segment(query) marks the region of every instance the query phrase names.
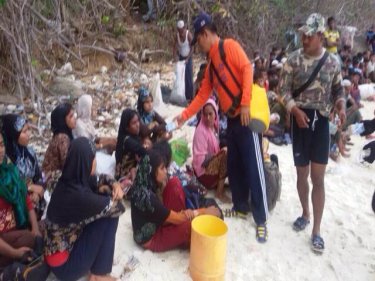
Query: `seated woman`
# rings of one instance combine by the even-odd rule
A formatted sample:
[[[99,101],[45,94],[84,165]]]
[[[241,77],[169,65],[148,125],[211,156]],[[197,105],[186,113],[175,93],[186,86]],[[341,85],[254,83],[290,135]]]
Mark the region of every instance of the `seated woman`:
[[[98,137],[97,136],[96,130],[93,123],[91,119],[92,109],[92,97],[86,94],[81,96],[78,100],[77,105],[77,114],[76,127],[72,131],[74,138],[85,137],[95,142],[97,149],[104,149],[108,150],[111,154],[115,149],[116,145],[116,138]]]
[[[116,179],[120,179],[126,177],[130,177],[131,180],[134,180],[137,166],[139,161],[147,152],[145,148],[142,143],[141,137],[139,136],[140,130],[140,122],[139,117],[136,111],[131,109],[125,109],[122,114],[118,134],[117,143],[115,155],[116,161]]]
[[[152,149],[149,154],[143,157],[138,168],[135,182],[133,187],[130,192],[131,204],[131,215],[134,241],[144,248],[156,252],[162,252],[181,247],[188,247],[190,243],[191,229],[191,220],[198,215],[208,214],[220,217],[221,214],[218,208],[214,207],[203,208],[195,210],[186,209],[185,200],[185,194],[180,182],[177,178],[172,178],[167,183],[167,171],[166,156],[162,155],[158,150]],[[158,190],[163,190],[162,195],[162,201],[157,197]]]
[[[36,216],[31,199],[27,193],[27,187],[20,176],[17,167],[7,158],[3,135],[0,134],[0,280],[17,280],[13,274],[15,274],[11,264],[26,258],[33,250],[36,245],[36,237],[42,237],[38,225]]]
[[[45,225],[45,261],[50,266],[52,271],[59,280],[76,280],[90,273],[89,280],[116,280],[108,275],[112,270],[116,234],[118,223],[118,217],[126,210],[122,200],[123,193],[119,183],[101,177],[101,181],[111,187],[111,195],[99,194],[95,177],[93,177],[96,168],[95,147],[93,143],[86,138],[79,138],[72,141],[67,155],[66,162],[61,176],[52,195],[47,214]]]
[[[2,117],[3,123],[3,130],[5,138],[7,154],[9,158],[18,168],[20,176],[26,183],[29,194],[32,201],[37,207],[38,213],[43,211],[43,197],[44,191],[42,173],[41,173],[36,155],[34,151],[29,145],[29,126],[24,117],[13,114],[7,114]]]
[[[347,115],[346,122],[343,126],[343,130],[345,131],[350,125],[360,122],[362,120],[362,116],[360,111],[360,107],[352,96],[351,94],[352,84],[350,80],[345,79],[342,82],[343,89],[347,100],[346,107],[347,107],[346,114]],[[354,92],[356,93],[355,89]]]
[[[42,169],[45,175],[46,179],[47,187],[50,186],[51,181],[56,181],[60,175],[65,163],[65,161],[70,143],[73,139],[72,131],[76,126],[76,119],[74,115],[74,111],[72,105],[68,103],[63,104],[59,105],[52,111],[51,116],[51,128],[53,133],[53,137],[48,146],[42,166]]]
[[[276,120],[271,117],[269,129],[263,134],[268,137],[271,142],[278,145],[282,144],[286,144],[285,137],[284,139],[284,134],[288,128],[287,129],[287,124],[289,123],[287,111],[279,94],[278,95],[278,90],[279,78],[271,78],[269,82],[269,90],[267,93],[270,110],[271,116],[276,116]]]
[[[137,110],[141,120],[141,125],[140,134],[142,138],[148,138],[155,142],[161,139],[167,140],[171,138],[171,134],[166,131],[166,123],[162,117],[153,109],[153,98],[148,89],[142,86],[139,90],[138,95]]]
[[[231,202],[230,198],[226,196],[224,189],[224,183],[227,176],[227,152],[226,148],[220,149],[219,136],[219,130],[218,111],[216,103],[210,98],[202,109],[201,119],[198,124],[194,134],[193,145],[193,169],[199,181],[208,189],[216,188],[216,197],[226,203]]]

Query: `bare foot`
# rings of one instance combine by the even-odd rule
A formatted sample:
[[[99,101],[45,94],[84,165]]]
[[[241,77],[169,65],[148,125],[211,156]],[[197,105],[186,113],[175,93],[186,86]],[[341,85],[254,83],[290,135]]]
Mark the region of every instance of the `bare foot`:
[[[109,276],[111,275],[97,275],[91,274],[89,278],[89,281],[116,281],[119,279]]]
[[[232,203],[232,201],[230,197],[228,197],[224,192],[222,193],[216,193],[216,198],[218,198],[221,202],[226,203]]]

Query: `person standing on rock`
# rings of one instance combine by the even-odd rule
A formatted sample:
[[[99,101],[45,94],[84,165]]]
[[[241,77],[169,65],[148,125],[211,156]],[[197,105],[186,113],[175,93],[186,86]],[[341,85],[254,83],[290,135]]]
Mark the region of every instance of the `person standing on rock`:
[[[309,16],[305,24],[299,30],[302,34],[303,48],[290,54],[283,68],[280,84],[280,92],[287,109],[292,116],[293,155],[297,173],[297,188],[302,208],[302,215],[295,220],[293,227],[295,231],[303,231],[310,221],[308,176],[310,172],[313,186],[312,193],[312,199],[314,222],[311,240],[312,251],[323,252],[325,247],[323,238],[321,237],[320,228],[325,201],[324,178],[329,155],[329,115],[332,108],[336,110],[342,124],[345,124],[346,118],[345,96],[341,83],[341,72],[340,63],[335,55],[326,51],[323,47],[325,26],[324,19],[321,15],[316,13]]]
[[[229,214],[244,216],[252,211],[256,226],[256,238],[259,243],[267,242],[268,236],[266,223],[268,215],[267,199],[264,175],[261,136],[257,133],[251,131],[249,127],[251,94],[252,96],[253,72],[252,64],[243,49],[237,41],[231,39],[221,40],[217,33],[217,29],[210,16],[205,13],[200,13],[194,22],[194,35],[193,44],[197,42],[203,53],[208,54],[210,63],[206,69],[200,89],[192,102],[176,119],[179,126],[199,111],[204,105],[211,95],[214,89],[217,93],[222,111],[228,116],[227,141],[227,169],[230,186],[232,193],[233,208]],[[249,194],[251,193],[251,209],[249,202]]]
[[[185,96],[187,101],[190,102],[193,97],[193,70],[192,57],[193,49],[191,44],[193,39],[192,35],[186,27],[183,20],[179,20],[177,23],[177,34],[174,51],[174,57],[179,61],[185,61],[186,66],[185,71]]]

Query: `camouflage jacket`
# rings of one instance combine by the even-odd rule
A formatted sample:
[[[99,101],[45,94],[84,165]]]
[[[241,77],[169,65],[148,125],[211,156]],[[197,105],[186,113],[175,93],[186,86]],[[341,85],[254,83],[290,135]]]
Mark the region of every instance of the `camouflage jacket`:
[[[338,102],[345,99],[343,88],[341,85],[341,69],[340,64],[335,55],[331,54],[329,55],[317,76],[315,80],[311,83],[307,89],[294,99],[292,95],[293,91],[299,88],[307,81],[317,65],[320,58],[311,58],[304,54],[303,49],[300,49],[290,54],[285,64],[281,75],[280,88],[281,95],[288,111],[290,112],[293,107],[296,106],[300,108],[319,110],[323,116],[328,116],[333,106]]]

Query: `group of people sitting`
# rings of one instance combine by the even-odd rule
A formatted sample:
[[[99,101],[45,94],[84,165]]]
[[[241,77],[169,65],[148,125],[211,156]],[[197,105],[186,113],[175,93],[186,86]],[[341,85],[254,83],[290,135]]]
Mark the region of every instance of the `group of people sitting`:
[[[124,200],[130,200],[134,241],[142,247],[157,252],[190,246],[191,221],[194,217],[205,214],[223,217],[215,201],[197,206],[193,209],[187,207],[186,192],[179,178],[167,173],[172,160],[172,152],[168,141],[171,137],[171,132],[167,132],[165,120],[153,110],[152,97],[146,87],[141,87],[138,92],[137,111],[129,108],[123,110],[117,138],[99,137],[91,118],[93,103],[92,96],[84,95],[79,98],[75,110],[72,104],[64,103],[57,106],[51,113],[51,129],[53,133],[40,168],[36,154],[29,143],[32,136],[32,126],[22,115],[10,114],[1,116],[0,155],[0,265],[1,269],[0,280],[45,280],[51,270],[59,280],[76,280],[89,273],[89,280],[115,280],[109,275],[112,267],[118,218],[125,210]],[[218,123],[217,108],[213,101],[203,109],[202,120],[198,126],[194,147],[195,155],[193,166],[198,179],[209,188],[218,187],[219,198],[223,199],[224,181],[226,177],[226,156],[225,149],[220,150],[217,135]],[[98,173],[96,158],[97,151],[115,152],[116,169],[113,175]],[[200,147],[201,142],[208,147]]]

